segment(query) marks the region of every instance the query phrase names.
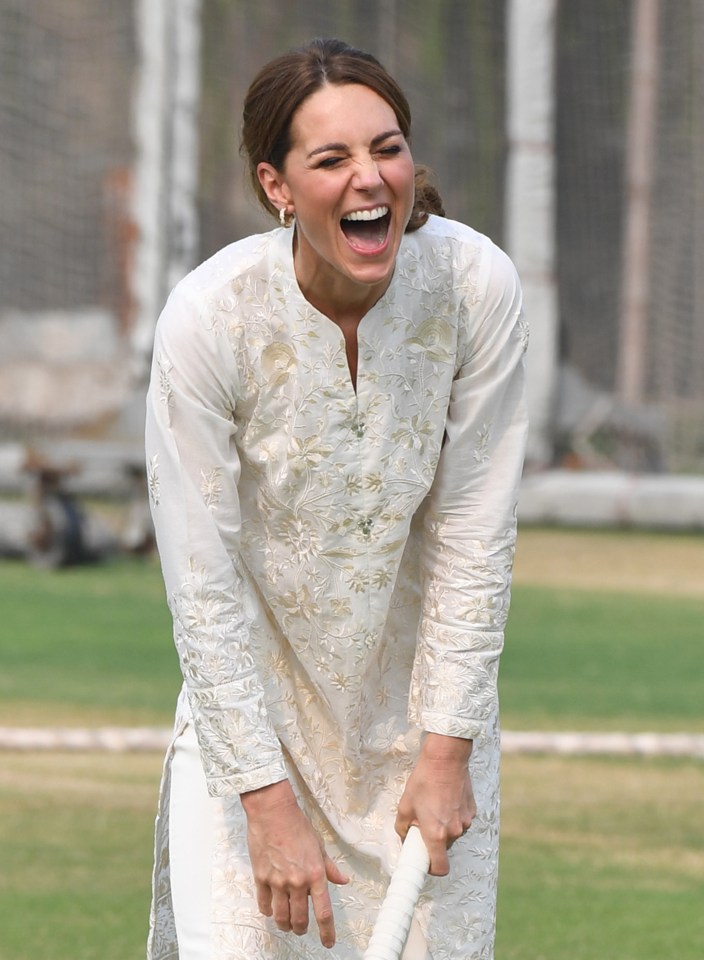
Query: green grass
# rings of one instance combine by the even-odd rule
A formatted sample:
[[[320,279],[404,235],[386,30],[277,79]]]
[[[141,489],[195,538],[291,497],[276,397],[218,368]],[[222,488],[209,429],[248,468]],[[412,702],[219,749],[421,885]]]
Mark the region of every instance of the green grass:
[[[70,755],[56,754],[5,754],[0,773],[0,847],[3,867],[0,872],[1,960],[129,960],[144,957],[148,923],[153,826],[160,760],[156,755]]]
[[[506,729],[610,729],[671,731],[675,730],[704,731],[704,672],[702,668],[702,625],[704,621],[704,600],[688,597],[673,599],[665,596],[612,593],[516,585],[501,666],[501,688],[503,724]]]
[[[503,762],[502,840],[496,959],[506,960],[700,960],[704,936],[704,835],[701,828],[701,798],[704,793],[704,765],[695,762],[506,756]],[[5,754],[0,771],[0,845],[3,867],[0,872],[1,960],[141,960],[147,931],[153,819],[161,758],[153,755],[44,754]]]
[[[511,756],[503,759],[502,839],[496,960],[663,960],[672,956],[682,960],[700,960],[704,941],[704,833],[701,828],[701,798],[704,787],[704,765],[697,761],[622,760]]]
[[[0,635],[0,724],[114,723],[141,724],[170,722],[180,682],[176,657],[171,639],[171,624],[157,562],[116,562],[101,566],[43,572],[19,563],[2,563],[0,570],[3,598],[2,627]]]
[[[700,668],[704,599],[517,584],[514,593],[501,670],[503,724],[506,729],[545,729],[704,730],[704,671]],[[81,723],[169,724],[180,679],[160,573],[156,562],[123,561],[98,567],[50,573],[37,571],[19,563],[0,564],[4,619],[0,634],[0,724]]]
[[[702,762],[506,756],[503,762],[502,846],[496,960],[701,960],[704,936],[704,832],[701,827],[704,768]],[[0,767],[0,960],[138,960],[145,955],[153,825],[161,757],[154,755],[5,754]],[[572,565],[594,548],[597,560],[584,565],[585,590],[572,582],[548,585],[561,571],[541,568],[541,539],[524,540],[530,574],[536,571],[549,583],[516,582],[501,671],[503,723],[505,729],[704,730],[701,646],[704,600],[696,594],[673,597],[668,589],[633,591],[618,590],[623,574],[596,590],[594,566],[608,546],[612,560],[631,570],[622,541],[590,533],[578,542],[546,533],[551,560],[571,546]],[[180,680],[160,573],[156,562],[121,561],[98,567],[50,573],[7,561],[0,565],[3,604],[0,631],[0,724],[169,724]],[[676,555],[687,570],[696,562],[691,541],[657,539],[652,545],[674,564]],[[634,556],[642,565],[649,540],[640,536]]]

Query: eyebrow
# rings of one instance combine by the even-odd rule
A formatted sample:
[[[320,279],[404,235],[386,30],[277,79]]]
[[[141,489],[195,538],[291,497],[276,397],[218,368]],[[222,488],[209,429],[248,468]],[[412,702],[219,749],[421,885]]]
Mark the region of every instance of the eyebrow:
[[[312,150],[308,155],[309,158],[325,152],[334,151],[343,151],[348,149],[347,144],[340,142],[333,142],[318,147]],[[374,148],[387,139],[394,136],[402,135],[402,131],[398,128],[394,128],[378,135],[373,138],[370,145]]]

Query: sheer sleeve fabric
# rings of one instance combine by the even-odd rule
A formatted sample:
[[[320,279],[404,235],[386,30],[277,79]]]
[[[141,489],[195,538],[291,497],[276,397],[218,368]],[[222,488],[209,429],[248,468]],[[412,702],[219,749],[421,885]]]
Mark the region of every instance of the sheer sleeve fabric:
[[[527,344],[527,328],[523,319],[521,288],[513,265],[503,252],[488,242],[483,251],[479,279],[471,303],[467,304],[465,325],[460,338],[460,367],[453,382],[444,443],[425,515],[421,556],[422,607],[410,699],[410,717],[426,731],[470,739],[487,737],[496,714],[498,665],[509,607],[511,575],[516,531],[516,507],[528,424],[524,399],[524,355]]]
[[[240,466],[234,440],[236,427],[233,418],[237,388],[236,367],[228,337],[209,324],[195,294],[182,284],[172,293],[157,326],[152,374],[147,403],[146,446],[151,508],[179,658],[211,796],[224,796],[254,789],[286,778],[281,748],[267,713],[264,693],[250,645],[251,605],[248,601],[247,581],[239,557],[240,515],[238,493]]]

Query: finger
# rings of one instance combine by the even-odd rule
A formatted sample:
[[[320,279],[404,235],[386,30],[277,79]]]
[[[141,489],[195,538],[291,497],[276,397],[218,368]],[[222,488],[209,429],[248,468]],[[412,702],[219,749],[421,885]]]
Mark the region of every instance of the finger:
[[[415,822],[411,813],[405,811],[402,805],[399,805],[395,821],[395,831],[403,841],[411,825]]]
[[[320,940],[323,946],[330,948],[336,943],[336,937],[332,905],[325,880],[322,885],[311,890],[311,898],[314,914],[318,928]]]
[[[299,891],[291,891],[289,898],[289,906],[290,928],[296,935],[304,935],[308,929],[309,921],[308,895],[306,891]]]
[[[395,822],[395,831],[402,841],[405,840],[407,834],[411,826],[418,825],[417,821],[410,816],[405,816],[399,811],[397,814]]]
[[[264,916],[271,917],[273,912],[272,907],[272,891],[268,884],[256,882],[256,886],[257,902],[259,910]]]
[[[288,933],[291,929],[291,925],[290,906],[288,893],[284,891],[274,891],[272,899],[272,916],[279,930]]]
[[[343,885],[349,882],[349,877],[343,873],[336,863],[326,854],[324,858],[325,862],[325,869],[327,880],[338,885]]]
[[[463,820],[461,826],[456,829],[450,836],[447,846],[450,847],[456,842],[464,837],[470,829],[473,821],[471,817]]]
[[[449,872],[449,860],[446,847],[443,843],[437,843],[428,844],[428,849],[430,860],[429,873],[434,876],[446,876]]]

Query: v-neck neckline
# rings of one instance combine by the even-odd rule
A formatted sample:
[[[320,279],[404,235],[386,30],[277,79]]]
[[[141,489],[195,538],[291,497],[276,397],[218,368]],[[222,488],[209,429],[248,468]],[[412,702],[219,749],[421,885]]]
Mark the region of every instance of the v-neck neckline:
[[[332,335],[337,335],[338,345],[345,355],[348,384],[356,399],[358,396],[361,368],[361,334],[377,312],[384,308],[388,310],[391,299],[389,295],[393,288],[396,274],[396,267],[388,287],[380,297],[361,318],[356,328],[357,348],[357,365],[356,376],[354,380],[347,355],[347,345],[344,332],[341,326],[309,301],[302,292],[296,275],[293,251],[294,235],[295,226],[290,232],[284,228],[279,228],[280,237],[285,255],[285,268],[292,281],[293,291],[297,299],[321,321],[321,325]]]

